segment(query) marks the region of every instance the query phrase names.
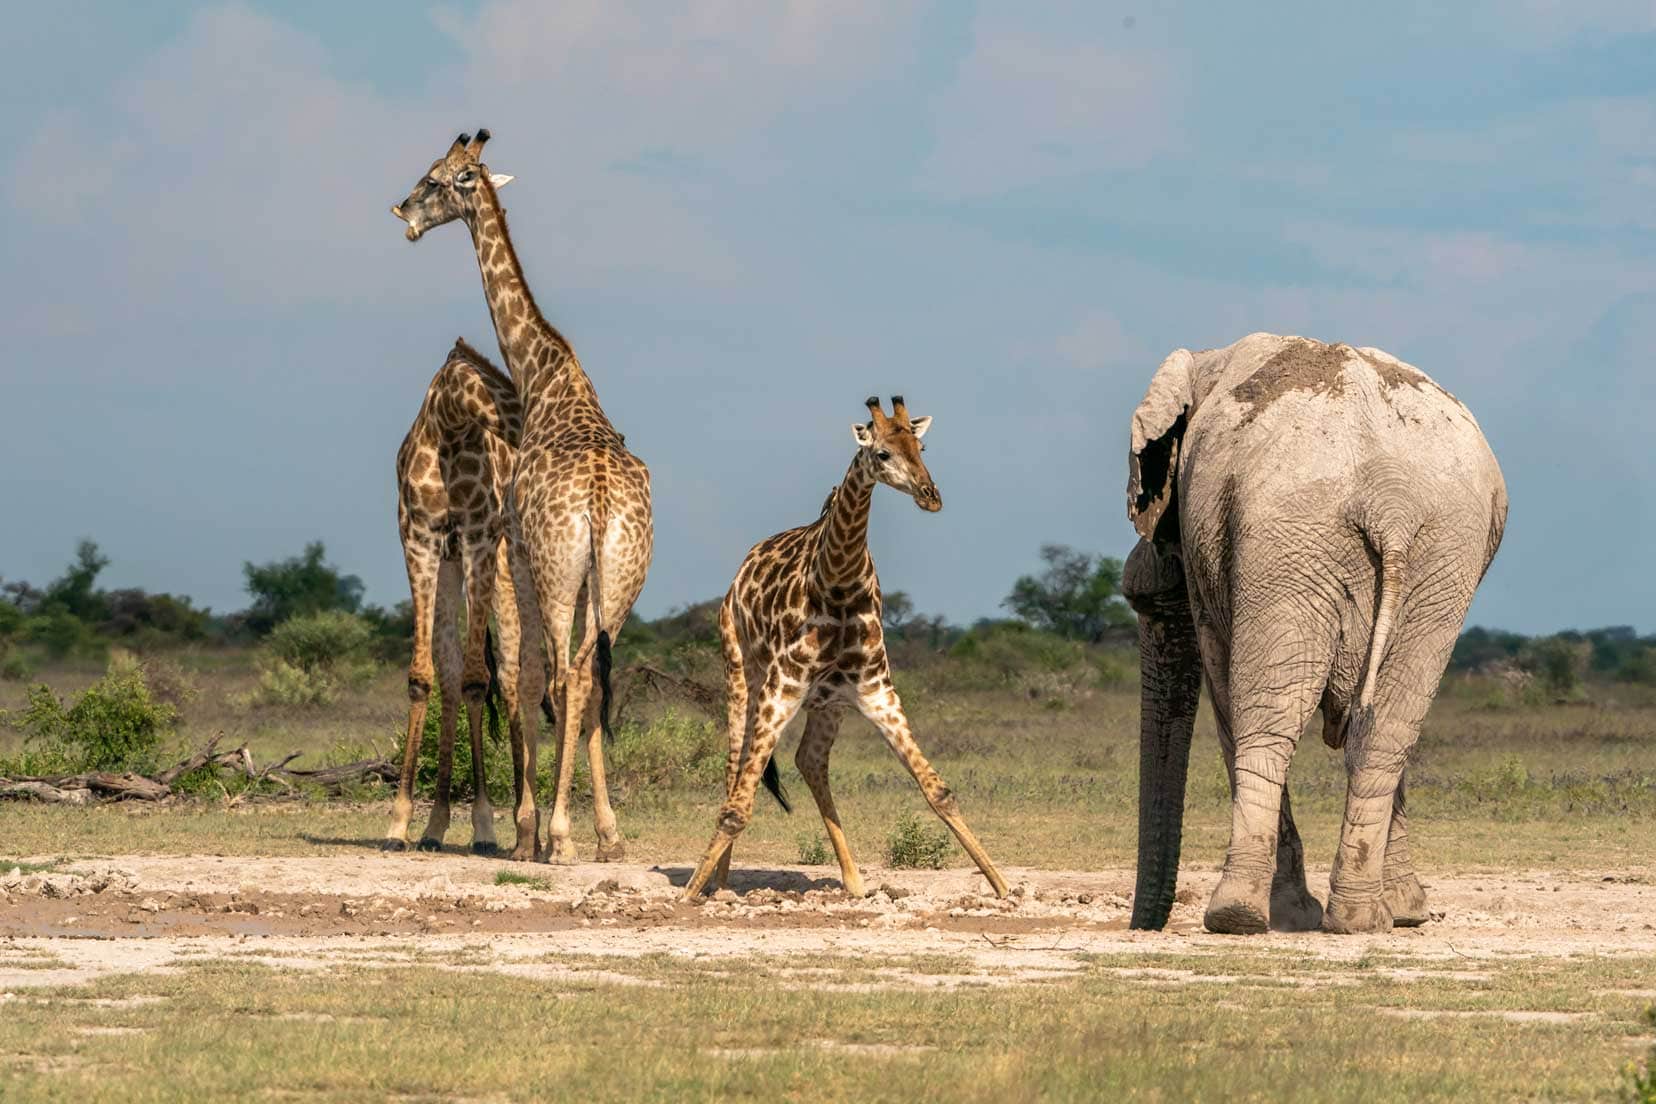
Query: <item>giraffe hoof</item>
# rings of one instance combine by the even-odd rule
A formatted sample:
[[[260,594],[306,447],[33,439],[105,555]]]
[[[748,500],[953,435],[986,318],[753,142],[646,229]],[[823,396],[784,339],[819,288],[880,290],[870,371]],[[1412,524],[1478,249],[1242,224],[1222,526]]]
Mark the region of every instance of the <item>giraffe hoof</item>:
[[[417,850],[423,852],[439,852],[442,848],[442,844],[441,840],[426,838],[421,838],[416,845]]]
[[[618,840],[613,843],[600,843],[595,856],[596,861],[604,863],[624,861],[625,855],[625,844]]]
[[[408,845],[405,840],[400,839],[387,839],[382,842],[381,846],[381,850],[385,852],[404,852],[408,849]]]
[[[472,842],[470,849],[472,854],[478,856],[493,857],[502,853],[500,848],[495,842]]]

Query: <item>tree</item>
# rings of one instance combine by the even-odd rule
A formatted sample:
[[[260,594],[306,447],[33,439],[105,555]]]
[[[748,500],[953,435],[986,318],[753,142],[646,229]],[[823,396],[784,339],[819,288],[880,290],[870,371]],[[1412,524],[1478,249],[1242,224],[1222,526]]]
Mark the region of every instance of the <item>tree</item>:
[[[246,612],[246,626],[257,635],[265,635],[278,624],[294,616],[336,610],[354,613],[361,607],[364,586],[359,576],[342,574],[335,566],[325,563],[325,548],[321,540],[308,543],[301,555],[260,565],[244,563],[247,591],[255,600]]]
[[[1108,557],[1095,557],[1063,545],[1047,544],[1039,551],[1046,568],[1040,576],[1021,576],[1002,604],[1027,624],[1073,639],[1099,643],[1110,630],[1130,627],[1134,622],[1130,609],[1120,597],[1122,561]]]
[[[884,592],[882,597],[883,603],[882,621],[884,631],[891,636],[901,638],[915,615],[914,603],[905,592],[900,590]]]
[[[44,605],[56,606],[77,619],[90,624],[101,622],[108,611],[103,593],[96,588],[96,578],[110,561],[102,555],[97,544],[88,538],[78,543],[75,562],[70,565],[60,577],[47,586],[44,596]]]

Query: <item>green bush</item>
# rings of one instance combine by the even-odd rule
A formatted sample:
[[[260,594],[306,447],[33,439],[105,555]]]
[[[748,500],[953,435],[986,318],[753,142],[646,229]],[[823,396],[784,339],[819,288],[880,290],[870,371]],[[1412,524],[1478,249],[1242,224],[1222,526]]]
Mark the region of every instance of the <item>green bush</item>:
[[[617,731],[614,745],[606,756],[612,787],[625,791],[674,789],[686,785],[698,789],[723,786],[727,745],[723,734],[710,721],[684,715],[670,708],[647,726],[628,722]]]
[[[373,628],[358,616],[340,611],[327,611],[296,616],[273,628],[267,639],[268,655],[262,663],[258,688],[243,705],[313,706],[331,704],[342,690],[362,684],[372,677],[375,667],[371,652],[374,639]]]
[[[150,772],[157,768],[160,749],[176,727],[178,707],[156,698],[146,680],[144,668],[134,657],[123,654],[112,659],[107,674],[67,706],[43,683],[30,688],[23,711],[5,716],[5,721],[25,734],[26,750],[17,773],[46,774],[96,770]]]
[[[1645,1059],[1641,1062],[1629,1061],[1624,1068],[1624,1083],[1622,1097],[1631,1104],[1656,1104],[1656,1045],[1649,1049]],[[1643,1019],[1646,1027],[1656,1027],[1656,1005],[1649,1005],[1644,1010]]]
[[[888,838],[886,856],[889,865],[894,868],[921,869],[942,869],[949,851],[950,838],[947,832],[937,825],[912,813],[906,813],[898,821]]]
[[[269,635],[266,645],[277,658],[291,666],[307,672],[326,670],[332,671],[364,660],[373,641],[374,631],[361,617],[343,611],[333,610],[296,616],[276,626]]]
[[[489,799],[495,806],[504,806],[512,801],[513,766],[506,718],[502,712],[496,733],[490,734],[486,729],[483,743],[485,780]],[[429,799],[435,797],[440,746],[442,698],[440,691],[434,689],[428,700],[415,779],[415,795]],[[467,714],[462,701],[457,712],[451,783],[451,801],[459,804],[473,800],[472,759]],[[537,763],[537,777],[550,780],[550,766],[553,761],[553,749],[543,743]],[[401,765],[402,753],[400,737],[394,744],[393,761]],[[486,711],[483,720],[487,724]]]
[[[795,838],[798,849],[798,860],[802,865],[817,866],[829,864],[833,860],[833,855],[825,840],[817,833],[801,833]]]

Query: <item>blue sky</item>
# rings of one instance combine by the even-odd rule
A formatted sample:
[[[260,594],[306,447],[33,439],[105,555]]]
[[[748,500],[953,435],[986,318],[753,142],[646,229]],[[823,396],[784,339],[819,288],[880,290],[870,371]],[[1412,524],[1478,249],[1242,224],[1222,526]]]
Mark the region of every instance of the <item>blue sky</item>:
[[[639,609],[648,616],[722,592],[751,542],[811,518],[844,469],[865,394],[899,392],[936,420],[927,455],[947,505],[937,516],[879,495],[871,538],[885,585],[959,621],[991,613],[1046,540],[1122,556],[1133,543],[1123,510],[1127,419],[1156,365],[1171,348],[1217,346],[1259,329],[1379,346],[1425,369],[1471,406],[1503,464],[1513,505],[1506,539],[1471,620],[1528,631],[1619,623],[1656,628],[1649,340],[1656,341],[1656,16],[1650,3],[1397,4],[1335,13],[1328,5],[922,4],[842,1],[301,4],[39,4],[8,15],[0,201],[0,396],[0,576],[45,581],[89,535],[114,559],[107,581],[187,593],[221,610],[243,606],[240,563],[294,553],[316,537],[385,604],[407,596],[395,530],[393,454],[454,336],[494,348],[467,235],[452,226],[410,247],[388,210],[459,129],[491,128],[490,167],[517,177],[503,196],[536,298],[579,350],[612,418],[655,474],[658,554]]]

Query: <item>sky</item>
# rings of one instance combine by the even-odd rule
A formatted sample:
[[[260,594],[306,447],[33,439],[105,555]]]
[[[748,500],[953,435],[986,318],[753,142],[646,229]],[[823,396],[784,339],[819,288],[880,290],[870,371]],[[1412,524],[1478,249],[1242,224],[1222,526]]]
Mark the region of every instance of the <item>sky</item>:
[[[1128,419],[1162,356],[1267,330],[1383,348],[1431,374],[1473,410],[1503,467],[1512,505],[1506,538],[1468,622],[1531,632],[1621,623],[1656,631],[1652,346],[1656,325],[1656,3],[1526,1],[1349,5],[907,3],[900,0],[485,0],[473,3],[65,3],[9,12],[0,82],[0,577],[45,583],[89,536],[112,558],[104,583],[186,593],[220,611],[245,606],[241,564],[294,554],[314,538],[383,605],[408,596],[395,523],[394,453],[454,337],[496,350],[470,242],[458,224],[410,245],[389,210],[459,131],[490,128],[489,168],[516,176],[502,196],[531,286],[548,318],[572,339],[612,419],[654,474],[657,554],[638,611],[648,617],[722,593],[751,543],[812,519],[849,462],[865,395],[900,393],[934,421],[926,455],[946,508],[930,516],[890,491],[877,494],[870,539],[884,586],[958,622],[990,615],[1047,541],[1122,557],[1134,543],[1124,508]]]

